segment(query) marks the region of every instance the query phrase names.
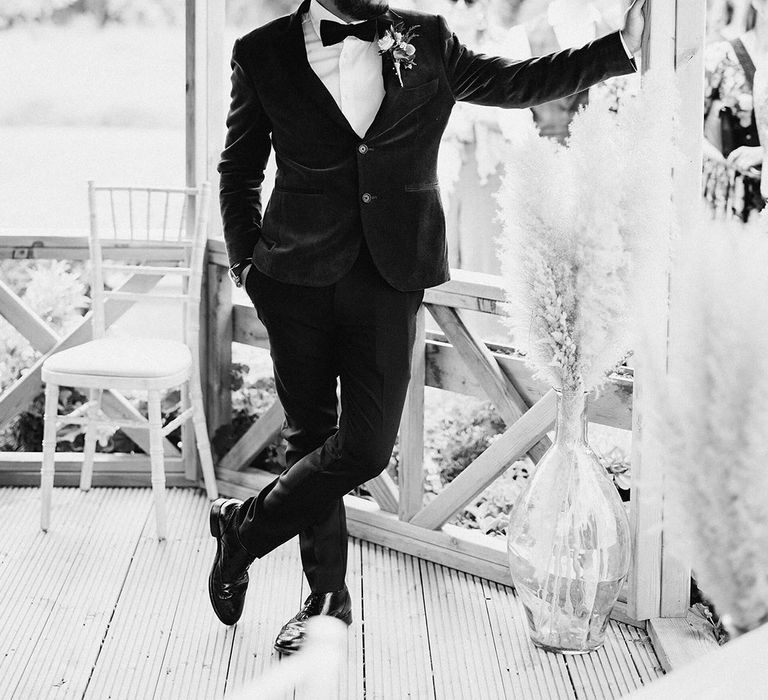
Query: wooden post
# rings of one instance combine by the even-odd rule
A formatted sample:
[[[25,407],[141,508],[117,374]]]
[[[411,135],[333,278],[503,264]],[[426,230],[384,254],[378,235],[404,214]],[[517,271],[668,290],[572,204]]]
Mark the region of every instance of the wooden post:
[[[425,361],[426,333],[425,329],[426,311],[422,304],[417,314],[411,377],[401,423],[399,448],[400,452],[399,485],[399,516],[401,520],[408,520],[421,509],[423,502],[424,423]]]
[[[674,195],[676,214],[680,230],[684,230],[691,222],[696,220],[701,203],[702,162],[703,148],[703,129],[691,128],[687,125],[702,125],[704,120],[703,110],[704,100],[704,46],[706,34],[706,0],[677,0],[675,23],[675,68],[680,88],[680,100],[679,123],[687,126],[678,130],[680,160],[674,167]],[[681,561],[673,555],[670,545],[670,533],[662,530],[662,566],[661,617],[677,617],[684,616],[690,604],[690,587],[691,569],[689,563]],[[669,284],[674,290],[675,280],[673,276]],[[662,493],[668,493],[666,483]],[[669,322],[676,323],[674,317]]]
[[[632,458],[633,480],[631,515],[634,557],[629,583],[628,614],[638,620],[667,616],[684,616],[689,605],[690,567],[672,556],[668,534],[664,530],[664,495],[668,482],[664,479],[664,454],[655,454],[644,439],[643,418],[653,412],[658,400],[653,386],[644,381],[649,371],[646,358],[638,354],[636,361],[633,406],[633,437]],[[689,125],[703,124],[703,54],[706,8],[705,0],[679,0],[675,3],[650,1],[646,4],[649,27],[645,37],[642,60],[643,70],[665,71],[671,80],[675,80],[680,91],[679,123]],[[678,223],[683,228],[700,203],[702,141],[702,128],[678,129],[678,145],[681,155],[673,170],[673,195]],[[659,327],[654,335],[652,354],[665,364],[667,360],[668,321],[665,299],[658,299]]]
[[[225,116],[223,99],[225,66],[222,41],[224,30],[224,4],[215,0],[186,0],[186,180],[188,186],[196,186],[207,179],[215,192],[218,187],[216,167],[223,144]],[[220,232],[217,197],[211,197],[210,231]]]
[[[633,557],[628,584],[629,588],[627,609],[630,616],[639,620],[659,617],[662,582],[661,550],[662,544],[661,525],[663,516],[661,491],[663,463],[661,455],[651,454],[652,444],[645,440],[644,419],[656,409],[653,382],[644,382],[645,376],[652,376],[648,358],[638,351],[635,355],[632,424],[633,428],[631,461],[632,467],[632,484],[630,514],[633,548]],[[674,3],[648,1],[646,3],[646,19],[647,27],[644,37],[641,61],[643,74],[650,69],[669,72],[670,80],[674,78],[675,25],[676,21]],[[655,347],[648,347],[648,352],[659,358],[667,358],[667,317],[666,296],[658,298],[654,314],[659,320],[659,327],[651,334]]]
[[[232,403],[230,389],[230,376],[232,352],[233,317],[232,306],[232,284],[225,268],[209,263],[207,267],[207,293],[206,300],[208,312],[207,319],[207,377],[205,383],[207,387],[207,420],[210,432],[215,431],[219,427],[230,422],[232,417]]]
[[[195,187],[205,181],[210,182],[214,192],[218,191],[218,179],[216,167],[223,144],[225,117],[223,101],[224,56],[222,49],[225,10],[224,4],[213,0],[186,0],[186,185]],[[212,297],[218,302],[223,293],[226,297],[229,280],[208,279],[207,275],[212,271],[210,266],[204,265],[204,291],[201,304],[200,345],[200,366],[205,373],[202,378],[207,422],[210,429],[214,429],[227,420],[231,412],[229,393],[229,358],[231,354],[231,300],[226,310],[217,304],[212,318],[209,303]],[[208,236],[220,239],[221,228],[217,197],[213,196],[210,203]],[[184,426],[182,438],[189,441],[192,437],[191,426]],[[223,393],[220,381],[222,364],[226,375]],[[196,471],[192,464],[186,464],[188,474]],[[213,362],[217,363],[214,376],[209,376]],[[228,323],[230,330],[229,334],[222,324]],[[223,336],[216,336],[217,331],[222,331]]]

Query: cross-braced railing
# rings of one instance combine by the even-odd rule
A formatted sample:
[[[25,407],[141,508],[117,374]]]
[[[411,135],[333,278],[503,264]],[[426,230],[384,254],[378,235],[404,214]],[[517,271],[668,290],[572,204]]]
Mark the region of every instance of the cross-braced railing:
[[[552,429],[556,411],[555,393],[533,377],[520,355],[507,348],[485,344],[471,311],[498,317],[502,312],[503,290],[494,276],[454,270],[451,282],[426,291],[424,303],[419,312],[411,379],[399,437],[399,465],[396,484],[386,471],[365,485],[376,503],[350,496],[347,505],[350,533],[506,584],[511,584],[503,540],[447,524],[520,458],[538,461],[550,443],[547,433]],[[441,492],[424,503],[424,413],[426,385],[490,400],[506,423],[506,430]],[[216,371],[221,376],[215,383],[221,387],[228,376],[229,359],[222,356],[221,329],[227,318],[232,341],[268,348],[267,334],[249,304],[232,304],[230,283],[222,272],[226,263],[221,243],[210,242],[210,267],[220,269],[209,274],[209,314],[217,335],[211,339],[209,355],[218,354],[219,369],[209,364],[209,383]],[[279,436],[283,414],[277,401],[220,460],[217,472],[221,491],[243,496],[263,487],[274,476],[247,468],[254,457]],[[617,376],[591,405],[590,420],[631,431],[632,427],[632,374],[630,369],[624,376]],[[627,621],[625,590],[615,616]],[[218,412],[219,422],[226,423],[228,407],[221,405]],[[427,315],[431,316],[439,330],[427,331]]]
[[[398,484],[386,472],[366,485],[376,503],[350,495],[347,510],[351,534],[502,583],[510,584],[504,541],[447,523],[519,458],[538,459],[546,448],[555,413],[555,399],[546,386],[535,380],[521,358],[508,349],[484,343],[472,312],[499,316],[503,293],[497,277],[454,270],[452,281],[426,292],[424,305],[420,311],[412,377],[400,432]],[[435,497],[424,503],[424,393],[427,386],[490,400],[506,422],[506,429],[480,456]],[[249,303],[233,303],[223,242],[209,241],[202,315],[204,322],[201,362],[210,432],[230,421],[232,408],[229,388],[232,341],[268,348],[266,333]],[[5,425],[41,392],[40,365],[48,354],[92,338],[89,316],[66,337],[59,337],[7,286],[0,284],[0,311],[42,355],[29,371],[0,397],[0,426]],[[277,401],[220,460],[216,470],[221,493],[239,496],[251,495],[269,482],[273,475],[245,468],[278,434],[284,417]],[[87,237],[0,236],[0,258],[88,259]],[[590,406],[590,421],[627,430],[633,430],[633,377],[631,372],[615,378]],[[101,456],[94,468],[94,484],[130,485],[147,484],[148,461],[136,455]],[[653,566],[635,566],[614,616],[628,621],[634,595],[650,596],[661,587],[662,573]],[[0,459],[0,480],[4,483],[39,483],[39,454],[4,453]],[[146,249],[138,245],[105,251],[105,256],[119,264],[150,260],[153,265],[171,264],[171,253],[158,244]],[[169,486],[199,483],[196,464],[183,464],[179,450],[166,440],[164,444]],[[638,525],[634,529],[634,562],[657,561],[658,532]],[[103,409],[109,414],[139,418],[133,406],[117,394],[104,394]],[[76,484],[80,466],[76,455],[57,466],[57,484]],[[649,520],[644,501],[654,495],[633,491],[629,517],[635,525]],[[131,300],[116,298],[105,303],[105,326],[109,326],[132,306]],[[127,291],[150,290],[160,279],[155,275],[133,274],[120,289]],[[143,450],[149,450],[143,430],[125,430]],[[435,320],[439,331],[427,331],[428,314]]]

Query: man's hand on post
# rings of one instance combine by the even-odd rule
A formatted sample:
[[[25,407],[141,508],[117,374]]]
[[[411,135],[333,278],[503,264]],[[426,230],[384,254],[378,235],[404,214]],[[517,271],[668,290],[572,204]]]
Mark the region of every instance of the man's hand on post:
[[[627,48],[634,54],[640,50],[642,43],[642,37],[645,24],[645,19],[643,10],[646,0],[634,0],[625,14],[625,22],[624,27],[621,33]]]

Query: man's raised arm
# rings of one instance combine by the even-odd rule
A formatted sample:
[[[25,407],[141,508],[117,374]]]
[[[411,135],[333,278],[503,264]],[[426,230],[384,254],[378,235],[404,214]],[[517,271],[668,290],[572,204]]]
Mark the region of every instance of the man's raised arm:
[[[450,31],[443,17],[438,17],[445,69],[455,99],[483,105],[511,108],[526,108],[578,93],[603,80],[636,71],[638,67],[630,54],[638,50],[644,25],[642,9],[645,0],[636,0],[626,14],[626,24],[623,32],[616,31],[578,48],[571,48],[547,55],[524,60],[515,60],[472,52]]]

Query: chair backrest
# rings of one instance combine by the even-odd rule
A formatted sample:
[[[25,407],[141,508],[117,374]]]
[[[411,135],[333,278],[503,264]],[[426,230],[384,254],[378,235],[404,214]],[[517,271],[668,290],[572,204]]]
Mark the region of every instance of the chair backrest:
[[[197,359],[199,343],[199,316],[211,185],[206,182],[195,188],[124,187],[102,186],[88,181],[90,220],[89,244],[92,269],[93,334],[96,339],[104,336],[106,328],[105,302],[110,299],[132,302],[138,302],[151,299],[178,302],[183,307],[183,333],[185,341]],[[120,272],[142,276],[135,281],[130,280],[118,290],[105,289],[104,271]],[[156,285],[165,275],[178,275],[181,279],[181,293],[172,294],[153,291]]]

